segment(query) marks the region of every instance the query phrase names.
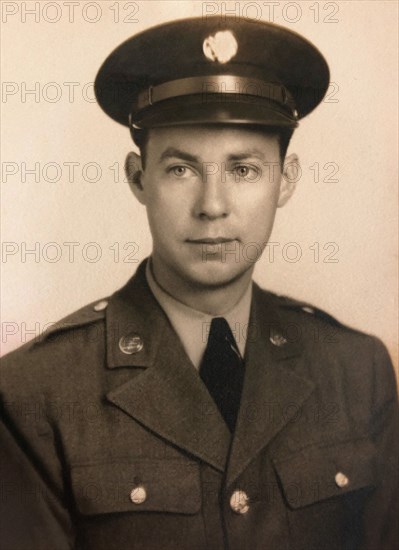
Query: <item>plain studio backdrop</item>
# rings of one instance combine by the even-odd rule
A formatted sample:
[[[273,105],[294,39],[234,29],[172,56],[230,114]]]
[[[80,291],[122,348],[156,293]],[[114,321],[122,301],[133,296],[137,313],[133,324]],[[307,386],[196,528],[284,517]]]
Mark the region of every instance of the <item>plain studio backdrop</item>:
[[[288,152],[298,152],[302,165],[297,191],[290,202],[278,212],[270,246],[257,264],[254,278],[262,287],[309,302],[327,311],[345,324],[380,337],[384,341],[397,365],[397,184],[396,180],[397,122],[397,3],[392,1],[298,2],[190,2],[186,1],[1,2],[2,15],[2,271],[2,353],[9,352],[73,310],[109,294],[125,283],[152,248],[145,210],[134,198],[124,180],[123,167],[126,153],[133,148],[128,129],[107,118],[94,101],[92,83],[103,60],[119,44],[132,35],[155,24],[179,18],[224,13],[272,21],[299,32],[316,44],[329,62],[332,83],[326,98],[314,113],[300,123]],[[257,254],[255,246],[246,253]]]

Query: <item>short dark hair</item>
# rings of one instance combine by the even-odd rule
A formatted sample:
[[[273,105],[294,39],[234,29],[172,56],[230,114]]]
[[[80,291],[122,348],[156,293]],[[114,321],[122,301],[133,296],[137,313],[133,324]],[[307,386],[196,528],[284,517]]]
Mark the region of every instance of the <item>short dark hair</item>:
[[[247,129],[259,132],[264,133],[270,136],[277,136],[279,145],[281,165],[283,165],[289,144],[293,134],[294,129],[289,127],[266,126],[260,125],[252,124],[250,125],[245,125],[245,129]],[[146,151],[149,135],[149,129],[141,129],[131,128],[131,134],[134,142],[139,149],[142,161],[142,166],[145,170],[146,158]]]

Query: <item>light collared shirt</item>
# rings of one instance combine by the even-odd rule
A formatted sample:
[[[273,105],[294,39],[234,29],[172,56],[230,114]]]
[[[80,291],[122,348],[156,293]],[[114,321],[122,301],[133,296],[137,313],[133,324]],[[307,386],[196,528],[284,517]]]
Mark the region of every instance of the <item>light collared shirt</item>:
[[[196,369],[199,369],[201,361],[207,344],[211,322],[214,316],[201,312],[190,307],[177,300],[160,287],[155,279],[151,269],[149,260],[146,266],[146,276],[148,284],[154,296],[166,314],[169,320],[180,339],[187,354]],[[244,357],[250,313],[252,294],[252,280],[243,295],[232,309],[223,316],[227,321],[232,332],[242,357]]]

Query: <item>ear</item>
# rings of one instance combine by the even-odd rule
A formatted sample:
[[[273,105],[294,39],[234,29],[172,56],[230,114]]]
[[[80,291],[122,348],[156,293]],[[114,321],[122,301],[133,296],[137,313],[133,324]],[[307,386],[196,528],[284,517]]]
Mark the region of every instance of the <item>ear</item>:
[[[296,188],[296,184],[299,180],[301,175],[301,169],[298,156],[295,154],[291,154],[285,158],[282,175],[280,186],[280,190],[279,195],[277,206],[280,207],[284,206],[293,194]]]
[[[145,204],[145,195],[142,183],[142,176],[143,174],[141,158],[139,155],[134,152],[130,152],[127,156],[125,162],[125,171],[130,188],[133,193],[137,199],[141,204]]]

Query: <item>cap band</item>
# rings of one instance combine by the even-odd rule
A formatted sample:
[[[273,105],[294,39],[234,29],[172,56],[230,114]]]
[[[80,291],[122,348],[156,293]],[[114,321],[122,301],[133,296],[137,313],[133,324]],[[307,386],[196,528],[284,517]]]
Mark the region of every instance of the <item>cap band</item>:
[[[192,77],[170,81],[155,86],[151,86],[139,94],[134,111],[141,110],[160,101],[180,96],[202,94],[206,103],[207,94],[233,94],[237,96],[256,96],[274,101],[280,104],[288,107],[291,111],[295,111],[295,103],[289,91],[281,84],[271,83],[260,80],[230,75],[214,75],[205,77],[205,76]]]

